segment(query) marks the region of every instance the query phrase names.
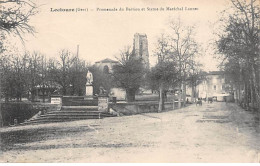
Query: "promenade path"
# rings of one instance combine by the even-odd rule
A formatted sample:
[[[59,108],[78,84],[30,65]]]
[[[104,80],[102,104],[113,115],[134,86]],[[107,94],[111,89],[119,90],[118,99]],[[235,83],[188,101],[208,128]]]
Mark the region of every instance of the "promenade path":
[[[3,162],[256,162],[260,163],[260,140],[259,125],[255,120],[253,114],[243,110],[234,103],[227,103],[217,102],[210,104],[203,102],[202,106],[191,105],[185,108],[158,113],[150,113],[131,116],[117,117],[101,119],[47,124],[11,127],[0,129],[1,139],[1,144],[0,161]]]

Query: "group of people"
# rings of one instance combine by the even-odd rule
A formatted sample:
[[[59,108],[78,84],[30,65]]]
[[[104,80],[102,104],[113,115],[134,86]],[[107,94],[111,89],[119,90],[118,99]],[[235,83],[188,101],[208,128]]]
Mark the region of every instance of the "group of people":
[[[210,97],[206,98],[204,98],[205,103],[206,101],[206,99],[207,99],[208,103],[212,103],[213,101],[213,97]],[[203,98],[198,98],[198,100],[196,102],[196,107],[199,103],[199,105],[202,105],[202,102]],[[225,99],[225,101],[226,101],[226,100]]]

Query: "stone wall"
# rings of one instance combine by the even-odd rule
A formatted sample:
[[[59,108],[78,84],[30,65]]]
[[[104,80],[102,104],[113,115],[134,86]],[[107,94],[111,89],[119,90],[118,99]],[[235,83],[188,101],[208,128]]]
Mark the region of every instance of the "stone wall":
[[[132,115],[144,113],[157,112],[158,112],[158,102],[142,103],[137,102],[134,102],[130,103],[124,103],[110,104],[110,108],[111,108],[117,112],[122,115]],[[170,102],[166,102],[165,105],[165,110],[169,110],[173,108],[173,104]],[[178,103],[176,101],[175,106],[176,109],[178,104]]]

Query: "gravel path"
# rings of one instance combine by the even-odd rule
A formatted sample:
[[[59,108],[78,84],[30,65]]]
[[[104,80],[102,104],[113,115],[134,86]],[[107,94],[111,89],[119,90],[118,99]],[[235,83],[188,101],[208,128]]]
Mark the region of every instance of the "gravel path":
[[[8,128],[3,128],[0,130],[1,138],[1,146],[0,161],[5,162],[260,162],[260,141],[259,125],[255,122],[253,114],[245,111],[232,103],[213,103],[211,104],[203,103],[203,106],[198,106],[192,105],[188,107],[176,110],[159,113],[152,113],[121,117],[117,117],[93,120],[85,120],[79,121],[16,127]]]

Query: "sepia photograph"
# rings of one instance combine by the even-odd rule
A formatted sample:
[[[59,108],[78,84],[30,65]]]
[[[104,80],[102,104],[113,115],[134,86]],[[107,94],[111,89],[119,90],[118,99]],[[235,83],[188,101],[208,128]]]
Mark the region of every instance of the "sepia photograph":
[[[260,0],[62,0],[0,0],[0,163],[175,163],[260,163]]]

